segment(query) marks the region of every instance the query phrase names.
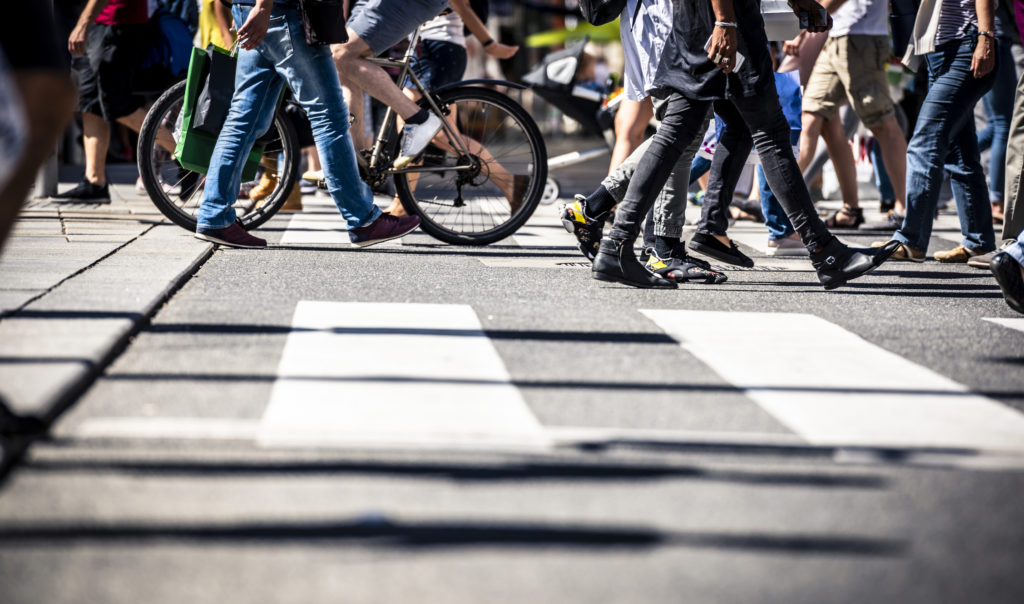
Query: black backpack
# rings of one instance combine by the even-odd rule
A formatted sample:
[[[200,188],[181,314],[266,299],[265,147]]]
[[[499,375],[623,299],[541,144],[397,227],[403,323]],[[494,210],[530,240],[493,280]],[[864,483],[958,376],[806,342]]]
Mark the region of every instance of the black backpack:
[[[596,26],[605,24],[615,20],[622,13],[626,6],[626,0],[579,0],[579,7],[585,19],[591,24]]]

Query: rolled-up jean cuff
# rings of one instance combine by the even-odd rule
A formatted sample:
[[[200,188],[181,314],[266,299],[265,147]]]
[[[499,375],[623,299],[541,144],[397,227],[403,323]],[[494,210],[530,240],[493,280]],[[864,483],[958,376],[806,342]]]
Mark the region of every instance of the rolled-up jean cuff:
[[[680,223],[664,222],[660,222],[655,218],[654,229],[654,234],[657,236],[677,238],[681,238],[683,233],[684,225]]]
[[[382,212],[377,205],[372,205],[369,212],[365,217],[358,219],[358,224],[353,224],[350,220],[347,227],[350,229],[360,228],[370,224],[382,215]]]
[[[601,185],[609,192],[616,202],[621,202],[625,196],[629,183],[629,179],[620,179],[613,177],[614,173],[610,175],[601,182]]]
[[[1017,241],[1005,248],[1005,252],[1013,258],[1020,265],[1024,266],[1024,243]]]

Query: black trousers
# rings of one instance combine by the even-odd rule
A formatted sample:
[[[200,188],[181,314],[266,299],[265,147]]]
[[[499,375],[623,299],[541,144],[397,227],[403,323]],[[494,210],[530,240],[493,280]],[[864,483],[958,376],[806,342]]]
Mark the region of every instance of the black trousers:
[[[704,130],[703,118],[711,105],[726,124],[726,132],[716,146],[709,184],[732,191],[752,144],[758,149],[767,181],[805,245],[812,251],[822,247],[833,238],[815,210],[792,152],[789,125],[783,114],[775,90],[760,96],[731,98],[723,101],[693,100],[674,90],[669,97],[664,117],[652,143],[637,168],[618,211],[609,237],[633,244],[639,235],[642,223],[682,151]],[[723,221],[726,204],[717,204]],[[709,220],[720,221],[720,217],[710,216]]]

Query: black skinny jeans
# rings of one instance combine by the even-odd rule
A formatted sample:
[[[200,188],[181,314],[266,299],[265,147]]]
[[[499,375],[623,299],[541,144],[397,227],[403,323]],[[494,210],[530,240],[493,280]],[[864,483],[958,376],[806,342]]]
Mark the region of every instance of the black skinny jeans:
[[[714,101],[715,110],[726,124],[726,133],[717,144],[709,180],[724,193],[733,191],[752,144],[757,146],[767,181],[805,245],[811,251],[819,249],[831,240],[832,235],[817,215],[791,149],[789,125],[782,113],[775,90],[761,96]],[[609,237],[632,245],[638,237],[643,220],[667,180],[676,161],[681,153],[704,128],[703,119],[713,101],[691,100],[678,91],[673,91],[668,100],[664,117],[651,145],[638,166],[616,215]],[[713,212],[718,212],[727,227],[726,204],[720,203]],[[716,224],[719,218],[712,216],[701,223]]]

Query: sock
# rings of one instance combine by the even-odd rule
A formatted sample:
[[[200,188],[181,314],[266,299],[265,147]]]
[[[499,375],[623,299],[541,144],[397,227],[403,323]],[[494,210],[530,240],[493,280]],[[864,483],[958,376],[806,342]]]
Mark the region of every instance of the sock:
[[[585,214],[588,218],[595,219],[603,219],[614,206],[617,202],[608,190],[602,185],[590,195],[587,197],[584,206]]]
[[[405,119],[406,124],[418,125],[424,123],[428,118],[430,114],[426,108],[421,108],[417,113],[410,117]]]
[[[654,249],[659,258],[666,259],[671,257],[675,247],[679,245],[680,241],[679,239],[672,237],[657,235],[655,237]]]

